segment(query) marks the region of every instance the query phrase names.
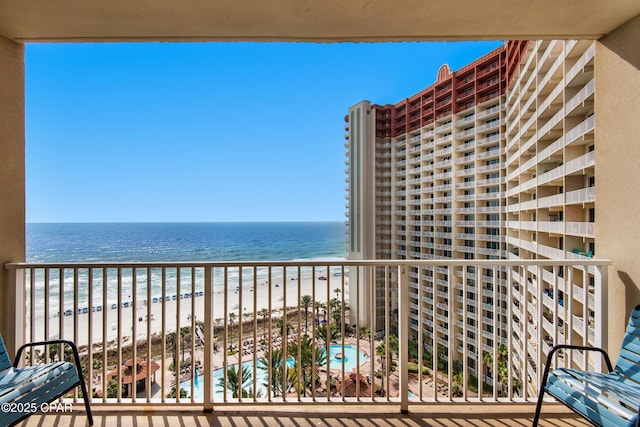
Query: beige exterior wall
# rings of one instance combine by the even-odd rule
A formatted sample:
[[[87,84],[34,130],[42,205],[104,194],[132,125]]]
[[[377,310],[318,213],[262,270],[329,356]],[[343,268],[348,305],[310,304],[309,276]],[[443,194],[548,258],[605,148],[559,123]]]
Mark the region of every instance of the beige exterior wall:
[[[24,46],[0,37],[0,157],[2,161],[0,169],[0,265],[10,262],[20,262],[25,260],[25,135],[24,126],[25,120],[24,103]],[[24,299],[17,299],[7,271],[3,270],[0,276],[0,292],[2,302],[0,306],[0,329],[11,355],[14,348],[15,332],[21,329],[21,323],[16,316],[16,302]]]
[[[374,163],[375,159],[375,148],[373,139],[375,135],[374,121],[372,117],[371,104],[367,101],[363,101],[349,108],[348,114],[346,151],[347,179],[347,228],[348,260],[368,260],[375,259],[375,191],[374,187],[375,177]],[[375,288],[371,269],[358,268],[358,272],[351,268],[349,274],[353,281],[358,281],[358,305],[357,310],[350,310],[352,323],[356,323],[355,314],[359,315],[358,324],[362,327],[372,327],[370,307],[366,302],[370,301]]]
[[[615,357],[620,344],[629,312],[640,300],[640,226],[637,221],[640,211],[640,128],[640,33],[640,15],[599,40],[596,45],[595,67],[597,100],[595,105],[598,147],[596,151],[597,176],[598,182],[596,193],[599,208],[597,222],[598,256],[613,260],[609,278],[608,308],[609,318],[609,348]]]

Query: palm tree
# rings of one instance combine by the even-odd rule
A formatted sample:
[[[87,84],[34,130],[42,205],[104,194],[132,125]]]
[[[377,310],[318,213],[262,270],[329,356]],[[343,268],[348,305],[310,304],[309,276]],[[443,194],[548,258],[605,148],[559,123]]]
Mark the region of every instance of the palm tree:
[[[218,379],[218,386],[232,392],[232,398],[238,398],[239,394],[243,398],[252,397],[252,392],[249,388],[251,381],[251,373],[249,369],[235,368],[232,366],[227,369],[227,383],[224,382],[224,376]]]
[[[190,347],[192,338],[191,329],[190,327],[181,327],[180,330],[181,350],[182,358],[182,362],[184,362],[184,357],[185,347]]]
[[[393,363],[394,355],[397,355],[399,350],[399,341],[397,335],[393,334],[389,334],[388,339],[388,343],[389,345],[387,349],[385,339],[377,346],[376,351],[376,355],[381,358],[381,365],[384,377],[387,367],[391,373],[395,370]]]
[[[271,359],[269,364],[269,357],[264,357],[258,360],[257,368],[258,368],[267,372],[271,369],[271,384],[268,383],[268,379],[263,384],[264,388],[273,390],[273,397],[286,394],[290,390],[294,383],[291,370],[288,367],[285,360],[284,354],[282,349],[276,349],[271,351]]]
[[[332,342],[336,340],[340,337],[340,333],[338,327],[336,323],[329,324],[325,324],[319,327],[316,331],[316,338],[321,341],[326,348],[327,342],[327,332],[329,335],[329,342]],[[328,332],[327,330],[328,327]]]
[[[339,297],[340,292],[341,294],[341,289],[339,288],[335,288],[334,291],[336,294],[336,299],[340,298]]]
[[[236,314],[234,312],[230,312],[228,316],[228,318],[230,326],[230,331],[232,330],[233,326],[235,323],[236,318]],[[229,334],[230,336],[229,344],[231,347],[231,333]],[[240,343],[240,337],[238,337],[239,339],[239,345]]]
[[[464,374],[462,370],[460,370],[454,373],[452,378],[453,380],[452,391],[452,397],[462,397],[463,395],[462,387],[464,386]]]
[[[437,359],[437,366],[438,370],[446,371],[448,366],[448,352],[446,347],[440,344],[441,345],[437,345],[437,355],[436,353]],[[441,363],[442,365],[442,369],[440,369]]]
[[[360,338],[362,339],[369,340],[371,337],[371,329],[368,327],[362,327],[360,331]]]
[[[317,313],[316,315],[319,319],[319,312],[318,312],[321,308],[323,311],[323,319],[326,320],[326,304],[316,301],[316,307]]]
[[[314,340],[306,334],[297,341],[293,343],[289,348],[289,356],[293,357],[294,359],[298,357],[298,346],[300,349],[300,359],[294,369],[296,376],[294,386],[298,384],[297,377],[300,373],[297,371],[300,367],[302,378],[302,393],[305,398],[307,388],[312,386],[313,381],[319,380],[319,367],[326,365],[327,358],[325,349],[322,347],[315,349],[315,359],[314,356]]]
[[[305,333],[307,333],[308,329],[308,311],[312,304],[312,297],[309,295],[303,295],[301,298],[301,303],[304,308],[305,314]]]
[[[383,396],[384,394],[384,379],[386,372],[386,366],[387,352],[385,342],[381,342],[376,348],[376,354],[379,358],[380,357],[382,373],[381,384],[381,392]]]
[[[500,344],[497,349],[497,380],[500,385],[500,391],[503,392],[503,387],[508,381],[509,372],[508,371],[508,353],[507,348],[504,344]],[[485,352],[483,359],[483,362],[487,368],[488,372],[493,373],[493,353],[489,352]]]
[[[175,368],[176,364],[176,349],[177,339],[176,341],[177,336],[176,332],[171,332],[166,334],[166,345],[170,348],[172,352],[172,357],[173,365]]]
[[[118,391],[118,384],[117,377],[113,376],[107,384],[107,398],[116,398]],[[121,391],[121,396],[125,396],[127,392],[126,386],[122,384]],[[181,398],[186,396],[186,390],[181,389]],[[169,395],[167,397],[175,397],[175,388],[174,386],[173,396]],[[184,391],[184,396],[182,394]]]
[[[266,333],[267,325],[267,318],[269,314],[269,310],[266,308],[262,308],[259,313],[262,317],[263,319],[263,335],[266,339],[267,331]]]
[[[279,331],[283,340],[287,340],[288,337],[292,329],[292,325],[288,322],[285,324],[283,319],[281,318],[277,320],[276,324]]]
[[[176,386],[174,385],[166,396],[168,398],[176,398]],[[117,397],[116,393],[117,392],[113,390],[117,390],[117,386],[116,384],[116,388],[112,388],[108,389],[108,397],[112,397],[113,398]],[[187,396],[187,390],[184,388],[180,388],[180,398],[186,398]],[[109,387],[111,387],[111,383],[109,383]]]

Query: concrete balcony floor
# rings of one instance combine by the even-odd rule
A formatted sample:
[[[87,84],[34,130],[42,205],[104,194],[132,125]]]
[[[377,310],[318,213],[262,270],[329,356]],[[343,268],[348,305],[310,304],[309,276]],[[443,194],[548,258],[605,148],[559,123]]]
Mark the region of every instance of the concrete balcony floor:
[[[535,407],[531,404],[452,404],[410,405],[408,415],[400,414],[398,405],[345,405],[321,404],[295,404],[260,406],[226,407],[207,414],[202,413],[201,409],[163,406],[138,408],[130,407],[119,409],[115,407],[103,406],[94,408],[94,426],[99,427],[116,425],[142,427],[171,426],[192,427],[215,426],[289,426],[302,427],[323,426],[356,427],[391,426],[432,426],[436,427],[453,426],[531,426]],[[74,406],[74,412],[65,414],[37,414],[22,423],[22,427],[82,427],[87,425],[84,410]],[[540,427],[563,426],[586,426],[590,425],[561,405],[545,403]]]

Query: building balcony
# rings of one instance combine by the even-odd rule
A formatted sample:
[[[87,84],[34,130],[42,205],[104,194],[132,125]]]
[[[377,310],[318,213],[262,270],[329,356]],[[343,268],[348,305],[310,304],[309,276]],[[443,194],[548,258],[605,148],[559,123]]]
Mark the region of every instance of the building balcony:
[[[573,284],[575,301],[583,305],[586,292],[595,295],[586,301],[591,316],[587,336],[574,344],[603,343],[602,320],[606,314],[600,297],[607,284],[607,262],[586,258],[573,260],[531,261],[458,260],[410,261],[228,262],[52,264],[11,264],[5,265],[21,301],[17,306],[16,334],[23,343],[50,338],[70,339],[78,343],[97,419],[107,419],[116,408],[126,417],[139,406],[167,413],[165,419],[178,418],[208,420],[203,411],[238,411],[253,411],[262,406],[261,416],[305,417],[300,409],[306,404],[315,415],[320,401],[334,410],[318,417],[330,419],[338,408],[343,413],[367,411],[367,420],[375,419],[376,413],[410,409],[413,417],[427,416],[434,403],[451,405],[453,419],[473,407],[482,412],[508,413],[516,408],[526,408],[520,416],[530,419],[540,371],[529,378],[511,370],[509,384],[528,384],[507,390],[505,383],[482,380],[484,392],[479,396],[476,389],[462,384],[462,397],[453,394],[452,364],[440,372],[429,364],[425,373],[408,375],[409,347],[424,339],[417,348],[419,361],[426,349],[444,345],[453,358],[457,357],[455,334],[478,336],[508,345],[510,355],[530,355],[539,370],[545,360],[529,346],[525,335],[513,340],[462,321],[477,315],[446,303],[457,304],[455,277],[475,278],[472,268],[492,271],[494,277],[487,276],[487,281],[528,280],[530,272],[540,268],[552,271],[570,266],[595,272],[593,289],[584,290],[582,279]],[[290,369],[315,369],[319,380],[305,384],[294,378],[284,394],[273,360],[281,353],[288,355]],[[160,366],[154,377],[137,378],[134,372],[131,381],[138,384],[137,393],[126,392],[116,368],[130,359]],[[226,374],[240,365],[249,370],[245,397],[235,397],[223,387],[230,382]],[[80,411],[59,417],[33,416],[26,425],[76,424],[83,415]],[[383,360],[375,354],[381,343],[390,345],[391,330],[398,331],[398,348]],[[436,318],[445,320],[433,325],[433,306],[420,308],[428,294],[441,297]],[[443,275],[441,280],[423,280],[413,272],[429,268]],[[486,372],[482,354],[465,351],[465,359],[474,358],[477,372]],[[307,345],[327,357],[305,362],[301,356]],[[528,301],[538,294],[533,281],[517,296]],[[485,294],[480,283],[464,286],[464,293]],[[437,331],[436,335],[416,337],[417,325]],[[374,299],[365,295],[371,279],[378,276]],[[514,304],[496,290],[497,298],[509,308]],[[480,310],[490,309],[486,302],[470,300]],[[371,323],[371,314],[384,315],[384,322]],[[392,360],[399,368],[392,373],[383,370]],[[501,251],[476,248],[477,253],[497,254]],[[28,360],[36,361],[46,353],[33,352]],[[353,387],[341,378],[360,378]],[[337,382],[327,388],[327,372]],[[579,329],[581,319],[573,317],[573,326]],[[507,309],[496,310],[511,319]],[[75,403],[77,396],[68,395],[66,399]],[[351,391],[360,396],[354,400]]]

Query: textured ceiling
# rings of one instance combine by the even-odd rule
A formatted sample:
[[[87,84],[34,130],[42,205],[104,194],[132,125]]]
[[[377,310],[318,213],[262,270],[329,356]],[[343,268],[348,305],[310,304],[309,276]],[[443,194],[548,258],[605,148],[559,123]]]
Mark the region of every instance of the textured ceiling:
[[[403,1],[381,0],[99,0],[0,0],[0,35],[18,41],[163,40],[275,40],[330,41],[433,40],[486,39],[578,38],[598,38],[640,14],[640,0],[407,0]]]

